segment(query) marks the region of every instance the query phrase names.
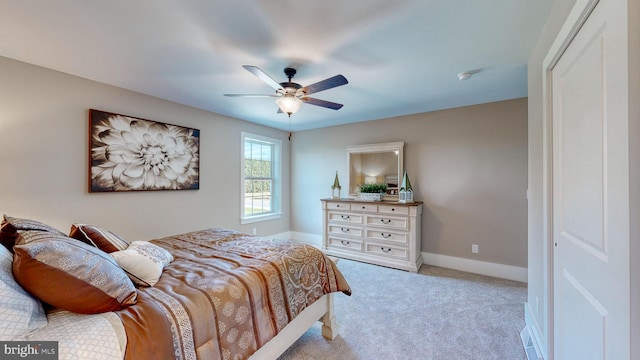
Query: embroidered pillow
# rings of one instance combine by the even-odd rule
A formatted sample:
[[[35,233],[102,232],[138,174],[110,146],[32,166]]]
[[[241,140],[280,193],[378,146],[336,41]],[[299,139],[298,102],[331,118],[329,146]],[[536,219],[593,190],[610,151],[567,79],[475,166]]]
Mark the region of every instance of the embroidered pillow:
[[[110,254],[116,261],[121,268],[127,273],[134,284],[141,286],[153,286],[158,282],[164,268],[173,260],[173,256],[166,250],[154,244],[144,241],[133,241],[126,250],[112,252]]]
[[[9,340],[16,339],[42,327],[47,324],[47,318],[40,301],[29,294],[16,282],[12,273],[13,254],[7,249],[0,245],[0,340]]]
[[[0,242],[8,249],[12,252],[19,233],[21,231],[35,230],[49,232],[57,234],[63,234],[62,232],[48,225],[34,220],[11,217],[3,214],[3,219],[0,228]]]
[[[25,231],[20,234],[14,250],[13,272],[17,281],[27,291],[42,301],[59,308],[79,313],[91,314],[117,310],[136,303],[137,291],[126,274],[109,255],[96,248],[65,236],[39,231]]]
[[[88,244],[96,247],[107,253],[110,253],[114,251],[125,250],[130,243],[118,235],[112,232],[95,226],[84,224],[73,224],[69,236]]]

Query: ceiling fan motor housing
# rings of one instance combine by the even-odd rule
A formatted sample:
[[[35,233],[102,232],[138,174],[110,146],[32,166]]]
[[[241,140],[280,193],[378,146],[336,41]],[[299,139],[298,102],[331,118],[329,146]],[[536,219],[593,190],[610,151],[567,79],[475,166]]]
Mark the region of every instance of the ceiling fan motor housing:
[[[279,84],[285,89],[285,90],[287,94],[292,93],[290,94],[295,94],[297,91],[298,90],[302,88],[302,85],[298,84],[299,83],[287,82],[283,82]]]
[[[293,68],[288,67],[284,69],[285,76],[286,75],[287,76],[289,81],[287,82],[281,82],[280,85],[287,91],[284,93],[294,95],[301,87],[302,89],[302,85],[292,82],[291,79],[295,76],[296,72],[297,71]]]

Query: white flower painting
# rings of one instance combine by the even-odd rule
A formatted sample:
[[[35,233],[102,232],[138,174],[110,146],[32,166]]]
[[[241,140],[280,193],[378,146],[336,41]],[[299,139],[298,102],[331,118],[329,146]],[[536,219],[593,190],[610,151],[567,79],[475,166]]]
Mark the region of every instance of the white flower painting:
[[[90,192],[153,190],[179,190],[199,188],[199,130],[95,110],[90,110]]]

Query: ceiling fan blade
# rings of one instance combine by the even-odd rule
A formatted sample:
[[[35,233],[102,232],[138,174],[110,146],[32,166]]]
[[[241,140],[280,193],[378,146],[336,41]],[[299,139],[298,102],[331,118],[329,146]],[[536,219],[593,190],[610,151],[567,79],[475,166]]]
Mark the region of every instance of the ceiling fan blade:
[[[326,90],[332,88],[347,84],[348,82],[346,78],[342,75],[336,75],[336,76],[329,78],[307,86],[300,89],[307,95]]]
[[[306,103],[309,104],[323,107],[335,110],[338,110],[343,107],[343,104],[322,100],[314,98],[306,97],[302,97],[301,100]]]
[[[268,75],[260,69],[258,67],[249,65],[243,65],[243,69],[244,68],[253,74],[267,84],[276,90],[278,90],[282,89],[282,86]]]
[[[233,97],[279,97],[279,95],[273,94],[223,94],[224,96]]]

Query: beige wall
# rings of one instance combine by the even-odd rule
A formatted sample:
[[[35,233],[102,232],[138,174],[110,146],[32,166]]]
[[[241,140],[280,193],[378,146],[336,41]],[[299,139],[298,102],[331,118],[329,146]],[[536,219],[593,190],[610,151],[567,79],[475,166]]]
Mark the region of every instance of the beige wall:
[[[279,220],[240,226],[240,132],[244,131],[283,139],[284,196],[283,212],[289,214],[289,150],[288,133],[184,106],[72,76],[0,57],[0,191],[0,212],[13,216],[35,218],[67,232],[72,222],[84,222],[106,227],[130,239],[147,239],[214,226],[220,226],[249,232],[254,226],[260,234],[272,234],[289,230],[288,214]],[[200,190],[116,193],[88,193],[88,108],[96,109],[201,129]]]
[[[513,100],[400,117],[294,133],[292,144],[292,208],[291,223],[293,231],[320,235],[322,228],[322,216],[319,198],[331,197],[331,186],[337,169],[343,186],[347,180],[347,147],[353,145],[399,141],[405,141],[404,160],[417,199],[424,202],[422,251],[432,253],[521,267],[527,267],[526,210],[527,161],[527,99]],[[479,244],[479,254],[471,254],[471,244]]]

